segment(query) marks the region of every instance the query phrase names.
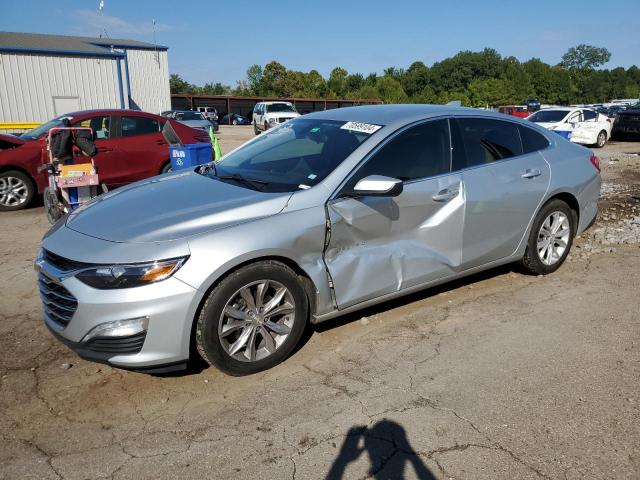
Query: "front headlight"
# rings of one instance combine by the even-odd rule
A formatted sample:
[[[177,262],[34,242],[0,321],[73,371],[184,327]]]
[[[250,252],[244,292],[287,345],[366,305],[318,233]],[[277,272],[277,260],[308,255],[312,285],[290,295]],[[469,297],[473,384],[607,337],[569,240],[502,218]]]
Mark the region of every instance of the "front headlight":
[[[139,264],[101,266],[90,268],[77,273],[76,278],[88,285],[94,288],[101,289],[112,289],[129,288],[141,286],[161,281],[171,277],[186,261],[189,257],[182,257],[161,261]]]
[[[268,122],[271,123],[277,123],[277,119],[275,118],[269,118]]]

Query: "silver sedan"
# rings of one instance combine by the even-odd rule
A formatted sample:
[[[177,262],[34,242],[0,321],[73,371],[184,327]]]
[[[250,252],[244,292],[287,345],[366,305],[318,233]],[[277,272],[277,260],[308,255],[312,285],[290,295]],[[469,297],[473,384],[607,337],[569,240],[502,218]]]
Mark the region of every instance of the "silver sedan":
[[[36,266],[45,322],[53,334],[85,358],[125,368],[159,372],[183,368],[196,350],[209,363],[233,375],[250,374],[276,365],[291,353],[308,325],[502,264],[518,262],[525,271],[546,275],[558,269],[568,255],[574,237],[595,221],[601,180],[598,159],[589,151],[529,122],[477,110],[443,106],[391,105],[347,108],[314,113],[285,123],[229,153],[218,163],[153,178],[104,194],[57,223],[43,240]]]

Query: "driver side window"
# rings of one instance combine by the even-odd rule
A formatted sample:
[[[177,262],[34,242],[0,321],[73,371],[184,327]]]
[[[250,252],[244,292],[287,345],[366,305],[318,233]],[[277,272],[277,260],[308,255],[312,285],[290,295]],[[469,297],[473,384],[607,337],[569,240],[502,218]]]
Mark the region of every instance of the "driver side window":
[[[369,175],[381,175],[399,179],[405,181],[436,176],[450,172],[451,154],[449,134],[449,125],[447,120],[438,120],[420,124],[410,128],[397,136],[384,145],[356,174],[353,183]]]

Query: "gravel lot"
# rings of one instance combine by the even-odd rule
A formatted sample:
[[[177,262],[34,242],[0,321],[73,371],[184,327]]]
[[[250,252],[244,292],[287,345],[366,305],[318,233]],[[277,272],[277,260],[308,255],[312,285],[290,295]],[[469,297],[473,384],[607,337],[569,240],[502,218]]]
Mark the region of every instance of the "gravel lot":
[[[0,478],[84,478],[143,479],[175,478],[314,479],[400,478],[515,479],[640,478],[640,156],[640,143],[616,143],[598,151],[603,167],[604,186],[599,221],[576,242],[568,263],[550,277],[530,277],[502,268],[396,301],[318,327],[294,356],[273,370],[251,377],[231,378],[211,368],[174,376],[152,376],[119,370],[81,360],[51,337],[42,323],[32,261],[48,225],[40,207],[0,216],[0,256],[4,273],[0,281]],[[251,127],[220,127],[224,153],[253,135]]]

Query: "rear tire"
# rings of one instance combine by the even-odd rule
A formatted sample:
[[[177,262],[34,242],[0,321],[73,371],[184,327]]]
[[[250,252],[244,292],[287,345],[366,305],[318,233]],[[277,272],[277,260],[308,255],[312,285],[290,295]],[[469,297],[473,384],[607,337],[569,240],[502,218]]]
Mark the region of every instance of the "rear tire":
[[[519,263],[527,273],[539,275],[547,275],[557,270],[565,260],[570,250],[576,230],[576,222],[577,216],[566,203],[558,199],[554,199],[543,206],[533,222],[524,256]]]
[[[606,131],[603,130],[599,132],[595,146],[597,148],[603,148],[605,145],[607,141],[607,136]]]
[[[170,161],[168,161],[163,165],[161,169],[160,174],[164,174],[167,173],[172,172],[172,167]]]
[[[28,175],[20,171],[14,170],[11,170],[0,173],[0,211],[13,211],[23,209],[30,205],[36,192],[36,188],[34,183]]]
[[[195,341],[198,352],[206,362],[228,374],[236,376],[252,374],[273,367],[288,357],[299,343],[308,322],[308,298],[295,272],[287,266],[277,261],[263,261],[240,268],[224,278],[209,294],[197,319]]]

